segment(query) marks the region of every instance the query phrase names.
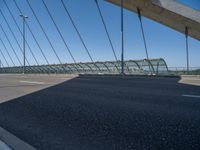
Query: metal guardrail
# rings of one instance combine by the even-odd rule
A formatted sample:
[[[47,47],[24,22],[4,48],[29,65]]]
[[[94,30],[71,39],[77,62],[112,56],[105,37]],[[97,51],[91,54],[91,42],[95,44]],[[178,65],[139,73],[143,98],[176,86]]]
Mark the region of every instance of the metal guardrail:
[[[101,71],[101,72],[91,63],[78,63],[79,67],[77,71],[75,67],[71,66],[76,64],[70,64],[73,71],[74,72],[70,72],[69,68],[66,64],[65,68],[68,69],[68,73],[64,71],[61,65],[51,65],[31,66],[27,66],[26,69],[26,73],[29,74],[33,73],[40,74],[65,74],[63,73],[75,74],[119,74],[118,70],[117,70],[116,66],[117,64],[120,69],[120,61],[119,63],[113,62],[97,62],[99,63],[95,63],[100,67]],[[152,66],[154,69],[154,74],[157,75],[200,75],[200,67],[191,67],[188,72],[186,67],[167,67],[164,65],[157,66],[153,65],[156,63],[153,63]],[[150,76],[151,72],[146,62],[145,65],[143,60],[143,66],[142,64],[142,60],[141,62],[137,61],[130,60],[125,62],[125,72],[126,74],[145,75],[145,74]],[[9,67],[5,68],[0,68],[0,73],[22,73],[23,69],[23,67]]]
[[[47,73],[52,74],[58,73],[58,74],[62,73],[73,74],[119,74],[119,69],[121,69],[121,62],[119,61],[106,61],[104,62],[95,62],[95,64],[91,62],[71,64],[63,64],[61,65],[59,64],[30,66],[26,66],[26,71],[24,72],[28,74],[32,73],[36,73],[43,74]],[[163,59],[159,58],[161,59],[152,59],[146,60],[148,59],[138,60],[128,60],[124,62],[125,66],[124,70],[126,74],[162,74],[168,72],[168,68],[166,63]],[[21,66],[17,66],[19,67],[8,67],[0,68],[0,73],[22,73],[23,71],[23,67]]]
[[[191,67],[189,68],[189,72],[188,72],[186,67],[168,67],[169,71],[168,73],[170,74],[177,75],[200,75],[200,67]]]

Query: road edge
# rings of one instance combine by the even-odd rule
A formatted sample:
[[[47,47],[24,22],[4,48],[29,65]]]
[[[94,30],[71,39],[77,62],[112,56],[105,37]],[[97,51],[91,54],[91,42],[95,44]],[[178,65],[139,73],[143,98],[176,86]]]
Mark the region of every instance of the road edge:
[[[37,150],[37,149],[25,142],[9,132],[1,127],[0,128],[0,140],[6,144],[9,145],[7,146],[14,150],[23,150],[21,149],[30,150]]]

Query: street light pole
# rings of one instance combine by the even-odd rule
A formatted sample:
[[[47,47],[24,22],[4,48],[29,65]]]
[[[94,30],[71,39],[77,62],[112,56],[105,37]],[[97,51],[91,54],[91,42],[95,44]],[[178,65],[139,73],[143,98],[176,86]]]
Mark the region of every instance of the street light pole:
[[[25,23],[27,18],[28,20],[28,17],[23,15],[23,14],[18,15],[22,18],[23,24],[23,74],[25,74],[26,68],[25,70],[26,62],[26,54],[25,51],[26,53],[25,48],[25,40],[26,42],[25,35]]]

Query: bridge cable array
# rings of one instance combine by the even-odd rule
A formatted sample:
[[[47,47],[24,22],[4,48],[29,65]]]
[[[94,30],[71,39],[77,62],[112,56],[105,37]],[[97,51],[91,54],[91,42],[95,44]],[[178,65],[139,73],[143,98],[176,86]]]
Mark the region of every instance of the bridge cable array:
[[[8,50],[6,46],[0,37],[0,40],[7,54],[11,61],[14,67],[15,66],[16,66]]]
[[[55,20],[52,15],[51,12],[50,12],[48,7],[44,1],[45,0],[42,0],[43,5],[44,5],[46,10],[54,25],[62,40],[65,46],[73,61],[76,67],[75,67],[78,72],[79,72],[78,68],[77,67],[77,63],[70,49],[63,36],[58,26],[55,21]]]
[[[0,12],[2,16],[4,16],[4,17],[3,17],[5,22],[6,22],[7,26],[15,41],[19,49],[21,50],[21,51],[23,55],[23,51],[14,33],[12,29],[9,24],[5,18],[5,17],[3,14],[1,10]],[[1,26],[2,28],[2,30],[7,38],[6,38],[9,42],[11,46],[13,49],[14,51],[14,49],[8,37],[5,32],[4,28]],[[27,63],[30,65],[29,61],[26,59]]]
[[[113,44],[111,40],[111,38],[108,31],[104,18],[100,7],[99,4],[98,0],[94,0],[96,4],[100,17],[105,30],[109,43],[113,53],[114,57],[117,63],[118,61],[115,50]],[[118,70],[119,74],[120,72],[120,71],[117,65],[115,65],[117,70]]]
[[[8,36],[4,30],[3,26],[0,24],[0,27],[3,32],[4,35],[6,39],[9,44],[9,45],[14,53],[16,57],[19,62],[20,65],[22,65],[21,61],[20,61],[18,56],[9,38],[8,37]],[[3,41],[3,40],[2,39],[2,41]]]
[[[6,63],[9,68],[9,64],[6,58],[1,49],[0,48],[0,52]],[[2,62],[1,61],[2,65],[3,66],[4,66]]]
[[[26,1],[28,5],[31,10],[31,11],[33,14],[40,27],[48,42],[55,55],[57,59],[61,65],[63,69],[63,71],[67,72],[66,71],[66,70],[63,63],[62,64],[61,60],[58,55],[52,43],[47,35],[46,30],[45,32],[44,28],[40,22],[40,21],[37,16],[29,1],[27,0]],[[69,68],[70,70],[72,69],[70,68]]]
[[[66,5],[63,0],[61,0],[61,3],[75,30],[89,57],[91,61],[98,70],[101,71],[99,67],[94,61],[84,41],[82,36],[75,23]],[[78,66],[83,68],[82,66],[77,64],[77,62],[65,40],[63,35],[62,34],[51,13],[46,3],[42,0],[42,2],[47,12],[53,23],[63,42],[74,63],[76,66],[77,72],[78,70]],[[29,1],[30,0],[26,0],[27,3],[36,20],[39,25],[49,44],[60,64],[63,65],[63,70],[67,71],[64,69],[64,64],[62,64],[61,60],[58,55],[53,45],[36,14],[34,10]],[[109,34],[103,17],[101,10],[97,1],[96,0],[97,7],[103,24],[111,47],[116,61],[117,61],[117,57]],[[7,26],[18,47],[22,53],[23,55],[23,51],[16,36],[8,22],[8,21],[2,11],[0,10],[1,15]],[[37,39],[27,22],[25,22],[26,25],[33,38],[41,53],[47,64],[50,65],[50,64]],[[20,65],[22,66],[22,64],[12,43],[5,31],[5,30],[2,25],[0,25],[6,39]],[[7,4],[8,3],[4,0],[3,1],[3,2],[9,13],[15,25],[22,36],[23,36],[23,34],[11,10]],[[1,38],[1,42],[7,54],[13,65],[13,66],[17,66],[16,65],[9,52],[8,49],[2,39]],[[36,64],[39,65],[39,63],[30,46],[28,42],[26,41],[25,41],[32,56]],[[20,14],[21,13],[22,15],[22,12],[19,6],[16,1],[17,0],[13,0],[14,3]],[[29,66],[31,67],[30,63],[27,58],[25,58],[28,65]],[[9,64],[4,54],[4,58],[6,59],[6,62],[7,66],[9,66]],[[72,70],[71,68],[68,69]]]
[[[73,61],[73,66],[62,62],[54,45],[52,41],[46,31],[34,9],[30,1],[29,0],[25,0],[27,4],[42,32],[51,48],[55,56],[64,72],[73,72],[74,67],[78,73],[80,68],[84,69],[84,67],[78,63],[72,52],[73,52],[68,45],[68,44],[52,13],[47,4],[44,0],[40,0],[43,5],[56,30],[62,41],[70,57]],[[87,46],[84,39],[71,14],[64,0],[60,0],[65,12],[65,14],[69,19],[79,38],[90,60],[94,67],[88,66],[94,72],[96,68],[99,72],[102,72],[97,62],[95,62],[92,56],[90,51]],[[118,72],[120,73],[120,69],[118,65],[119,60],[118,60],[114,46],[110,35],[98,0],[94,0],[97,9],[102,23],[109,43],[111,49],[116,62],[114,64]],[[56,67],[51,66],[47,57],[42,48],[40,43],[28,22],[25,22],[25,24],[42,55],[47,65],[49,65],[49,72],[54,69],[56,72]],[[23,50],[19,43],[18,39],[15,33],[11,27],[4,13],[0,9],[0,13],[16,44],[19,49],[23,55]],[[11,49],[20,65],[22,66],[22,64],[13,45],[12,41],[1,24],[0,23],[0,27]],[[147,61],[148,61],[149,61],[149,57],[146,40],[142,20],[141,11],[138,7],[137,9],[140,22],[145,49]],[[124,52],[124,45],[123,26],[124,28],[123,19],[123,0],[121,0],[121,21],[122,43],[122,53],[121,58],[122,56],[121,64],[122,62],[122,68],[124,68],[124,55],[123,50]],[[22,31],[6,1],[7,0],[2,0],[10,15],[19,33],[23,36]],[[14,61],[8,48],[2,38],[0,37],[1,44],[3,45],[4,49],[10,60],[13,66],[17,66]],[[31,47],[27,41],[25,41],[31,55],[36,65],[39,66],[38,57],[36,57]],[[17,0],[13,0],[16,7],[20,14],[23,14],[22,9],[18,6]],[[10,66],[8,61],[5,55],[1,50],[1,54],[5,61],[8,67]],[[28,66],[32,67],[28,59],[26,57],[26,61]],[[150,71],[152,71],[151,66],[150,68],[150,63],[148,62]],[[188,52],[188,43],[186,46]],[[109,72],[109,69],[106,65],[106,68]],[[41,68],[41,72],[43,71]]]
[[[97,69],[98,67],[99,71],[101,71],[94,61],[86,45],[81,34],[76,25],[66,5],[63,0],[61,0],[61,3],[75,30],[88,55],[91,61]],[[48,7],[46,3],[42,0],[42,2],[46,10],[54,25],[64,44],[66,48],[76,67],[75,67],[78,72],[78,66],[74,56],[73,55],[59,28]],[[62,64],[61,60],[58,55],[53,45],[36,14],[34,10],[29,1],[30,0],[26,0],[27,3],[30,9],[39,25],[49,44],[55,55],[65,71],[64,64]],[[95,0],[96,5],[103,25],[109,42],[111,48],[116,62],[118,62],[118,61],[115,50],[108,31],[102,12],[102,11],[99,5],[98,0]],[[50,65],[50,64],[34,34],[29,25],[27,22],[25,22],[27,27],[39,49],[47,64]],[[6,24],[14,39],[17,44],[18,47],[21,51],[23,54],[23,51],[15,35],[6,18],[1,10],[0,11],[0,12]],[[3,0],[3,2],[7,9],[21,35],[23,35],[23,34],[17,22],[12,13],[5,0]],[[146,43],[143,26],[142,24],[140,11],[138,8],[138,13],[141,25],[142,32],[146,53],[147,59],[149,59],[148,56],[147,48]],[[1,28],[8,42],[16,57],[20,64],[21,66],[21,61],[20,61],[12,44],[4,30],[2,26],[1,27]],[[27,41],[25,41],[27,46],[28,46],[29,50],[37,65],[39,65],[39,63],[33,52],[30,47]],[[8,51],[3,41],[1,40],[2,43],[6,52],[11,60],[14,66],[15,66],[15,64]],[[22,12],[17,3],[16,0],[12,0],[20,13],[22,14]],[[26,57],[26,61],[30,67],[30,64]],[[116,67],[119,72],[119,69],[116,65]],[[71,67],[69,69],[72,71]]]
[[[1,69],[5,67],[4,64],[0,58],[0,67]],[[3,57],[1,53],[1,48],[0,51],[0,55]],[[4,59],[4,61],[5,61],[5,60]]]
[[[6,18],[2,12],[3,11],[0,11],[1,15],[2,15],[4,20],[7,25],[7,26],[12,34],[14,38],[15,39],[17,44],[21,50],[22,51],[23,51],[14,33],[8,22]],[[37,60],[30,47],[28,43],[26,42],[28,41],[25,41],[34,59],[37,65],[39,65],[38,61]],[[22,33],[22,32],[21,31],[21,33]]]
[[[61,2],[63,6],[65,11],[71,22],[79,38],[85,49],[85,50],[87,53],[91,61],[94,65],[97,69],[98,67],[98,69],[101,73],[101,68],[100,70],[99,66],[97,66],[92,57],[83,39],[74,21],[71,15],[68,10],[66,5],[63,0],[61,0]]]
[[[30,27],[28,22],[25,22],[26,25],[34,40],[39,49],[47,64],[50,65],[50,64],[41,47],[32,30]],[[21,32],[21,31],[18,24],[17,24],[16,20],[10,10],[8,6],[7,6],[7,10],[8,8],[9,12],[13,19],[19,31]],[[14,3],[20,14],[24,14],[23,13],[21,10],[21,8],[20,8],[15,0],[13,0]],[[6,3],[5,0],[3,0],[5,3],[7,5]]]

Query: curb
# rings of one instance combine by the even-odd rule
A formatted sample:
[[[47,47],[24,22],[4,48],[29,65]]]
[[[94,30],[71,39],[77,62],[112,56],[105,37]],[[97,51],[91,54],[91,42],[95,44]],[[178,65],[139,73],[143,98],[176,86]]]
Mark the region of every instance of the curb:
[[[36,149],[27,143],[23,141],[14,135],[4,129],[0,127],[0,142],[2,139],[3,144],[4,143],[13,150],[38,150]]]

